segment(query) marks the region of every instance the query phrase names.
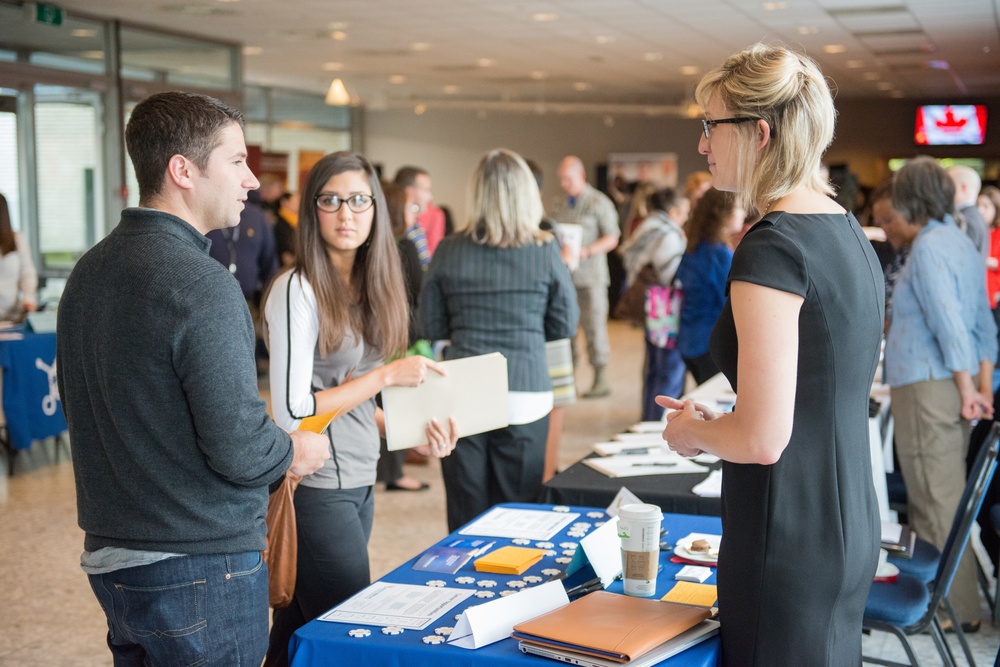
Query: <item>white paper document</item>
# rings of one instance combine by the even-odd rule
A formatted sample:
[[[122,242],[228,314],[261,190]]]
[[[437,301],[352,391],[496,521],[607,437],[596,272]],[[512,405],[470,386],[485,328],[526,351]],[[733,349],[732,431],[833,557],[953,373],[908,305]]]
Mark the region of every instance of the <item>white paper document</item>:
[[[629,432],[616,434],[612,438],[612,440],[626,444],[633,445],[661,445],[666,444],[662,435],[662,427],[660,431],[651,433],[633,433]]]
[[[621,488],[605,511],[612,518],[617,517],[622,506],[630,504],[641,504],[644,502],[628,489],[623,486]]]
[[[894,544],[899,543],[902,535],[903,526],[897,522],[883,521],[881,523],[881,542],[893,543]]]
[[[622,455],[582,459],[584,464],[610,477],[624,477],[654,475],[696,473],[707,472],[707,468],[692,461],[671,452],[666,453],[661,452],[652,454],[630,455]]]
[[[519,538],[542,541],[549,540],[575,519],[579,517],[579,513],[538,510],[516,509],[496,507],[459,531],[460,534],[514,539]]]
[[[499,353],[488,354],[442,362],[447,370],[447,376],[442,376],[433,371],[428,371],[426,381],[417,387],[388,387],[382,393],[388,450],[394,451],[426,444],[426,423],[434,417],[447,428],[449,418],[455,416],[460,437],[468,436],[508,426],[508,387],[507,360]]]
[[[617,520],[610,520],[580,540],[580,545],[566,569],[567,576],[571,575],[586,564],[589,563],[605,588],[609,587],[618,575],[622,573],[621,541],[618,536],[617,529]]]
[[[660,421],[644,421],[633,424],[628,429],[629,432],[634,433],[662,433],[666,425],[665,419]]]
[[[565,250],[569,270],[573,272],[579,267],[582,244],[583,229],[581,225],[577,224],[559,224],[557,223],[554,230],[560,244]]]
[[[711,471],[707,478],[692,488],[692,492],[701,497],[721,497],[722,479],[722,469]]]
[[[652,453],[659,453],[667,450],[666,444],[661,438],[658,443],[650,444],[639,444],[628,442],[617,442],[613,441],[596,443],[591,447],[595,452],[601,456],[609,456],[622,454],[627,455],[636,455]]]
[[[486,603],[467,608],[456,624],[448,640],[449,644],[468,649],[475,649],[509,637],[515,625],[562,607],[569,603],[562,581],[551,581],[535,587],[523,589],[516,595],[496,599]]]
[[[319,617],[321,621],[378,626],[398,626],[406,629],[423,630],[453,607],[471,596],[475,591],[443,587],[438,588],[425,586],[389,583],[377,581],[344,602]]]

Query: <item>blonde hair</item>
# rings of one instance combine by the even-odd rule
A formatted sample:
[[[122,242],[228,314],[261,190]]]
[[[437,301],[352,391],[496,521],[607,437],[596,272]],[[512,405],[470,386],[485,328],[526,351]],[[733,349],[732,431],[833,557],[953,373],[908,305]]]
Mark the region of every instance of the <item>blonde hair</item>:
[[[543,209],[537,183],[530,169],[521,156],[510,150],[500,148],[488,152],[482,159],[473,175],[470,193],[471,197],[469,226],[466,231],[475,242],[493,247],[512,248],[549,240],[551,235],[538,229],[543,215]]]
[[[819,176],[821,157],[833,139],[836,114],[830,89],[817,64],[811,58],[782,47],[758,43],[730,57],[719,67],[704,76],[695,92],[697,102],[703,109],[716,98],[732,116],[761,118],[772,128],[770,140],[757,157],[758,125],[749,123],[733,125],[737,138],[737,197],[743,209],[764,212],[777,200],[803,187],[832,196],[834,190]]]

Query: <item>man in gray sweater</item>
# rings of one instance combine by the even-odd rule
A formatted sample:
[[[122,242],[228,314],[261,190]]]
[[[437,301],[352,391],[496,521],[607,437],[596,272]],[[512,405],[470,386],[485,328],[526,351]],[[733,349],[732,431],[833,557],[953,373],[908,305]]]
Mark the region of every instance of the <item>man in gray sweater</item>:
[[[268,487],[289,470],[302,476],[317,470],[329,454],[325,437],[305,432],[286,433],[270,420],[258,392],[254,358],[254,333],[246,303],[234,277],[208,254],[207,231],[237,225],[248,192],[259,184],[247,166],[241,113],[212,98],[184,93],[163,93],[148,98],[135,107],[126,130],[126,143],[139,183],[140,207],[124,210],[118,227],[80,259],[68,281],[59,309],[57,356],[60,389],[72,441],[79,523],[86,533],[82,565],[108,618],[108,644],[119,665],[166,664],[259,665],[268,644],[268,572],[260,553],[264,547]]]

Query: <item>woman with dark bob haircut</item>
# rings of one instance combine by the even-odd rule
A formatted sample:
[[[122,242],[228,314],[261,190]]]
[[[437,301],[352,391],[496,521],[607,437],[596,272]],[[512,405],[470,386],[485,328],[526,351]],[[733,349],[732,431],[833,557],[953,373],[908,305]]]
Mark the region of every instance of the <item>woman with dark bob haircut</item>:
[[[275,278],[263,304],[270,354],[270,386],[274,421],[289,431],[296,429],[303,418],[339,410],[339,415],[327,429],[332,456],[320,470],[302,479],[294,495],[298,540],[297,578],[294,596],[288,608],[275,609],[266,665],[287,665],[288,642],[296,629],[370,584],[367,544],[373,522],[373,497],[380,433],[384,435],[384,419],[374,397],[388,386],[418,386],[430,371],[443,372],[441,365],[418,355],[384,364],[385,359],[404,351],[407,345],[408,309],[398,253],[379,180],[369,161],[357,153],[339,152],[325,156],[309,171],[301,196],[295,265]],[[456,424],[442,425],[433,420],[427,426],[425,453],[444,458],[455,447]]]

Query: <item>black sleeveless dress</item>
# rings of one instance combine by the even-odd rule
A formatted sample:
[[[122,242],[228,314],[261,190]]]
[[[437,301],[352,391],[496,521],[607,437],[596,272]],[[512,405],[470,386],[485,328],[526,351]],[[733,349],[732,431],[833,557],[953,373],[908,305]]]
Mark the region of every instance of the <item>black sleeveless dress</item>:
[[[723,537],[717,576],[724,666],[859,665],[861,661],[861,627],[864,608],[877,564],[879,521],[868,446],[868,398],[879,354],[884,304],[883,276],[873,248],[852,215],[774,213],[752,228],[735,251],[729,281],[745,281],[802,296],[794,422],[790,443],[774,465],[724,464],[722,498]],[[729,299],[711,335],[711,354],[736,391],[738,340]]]

